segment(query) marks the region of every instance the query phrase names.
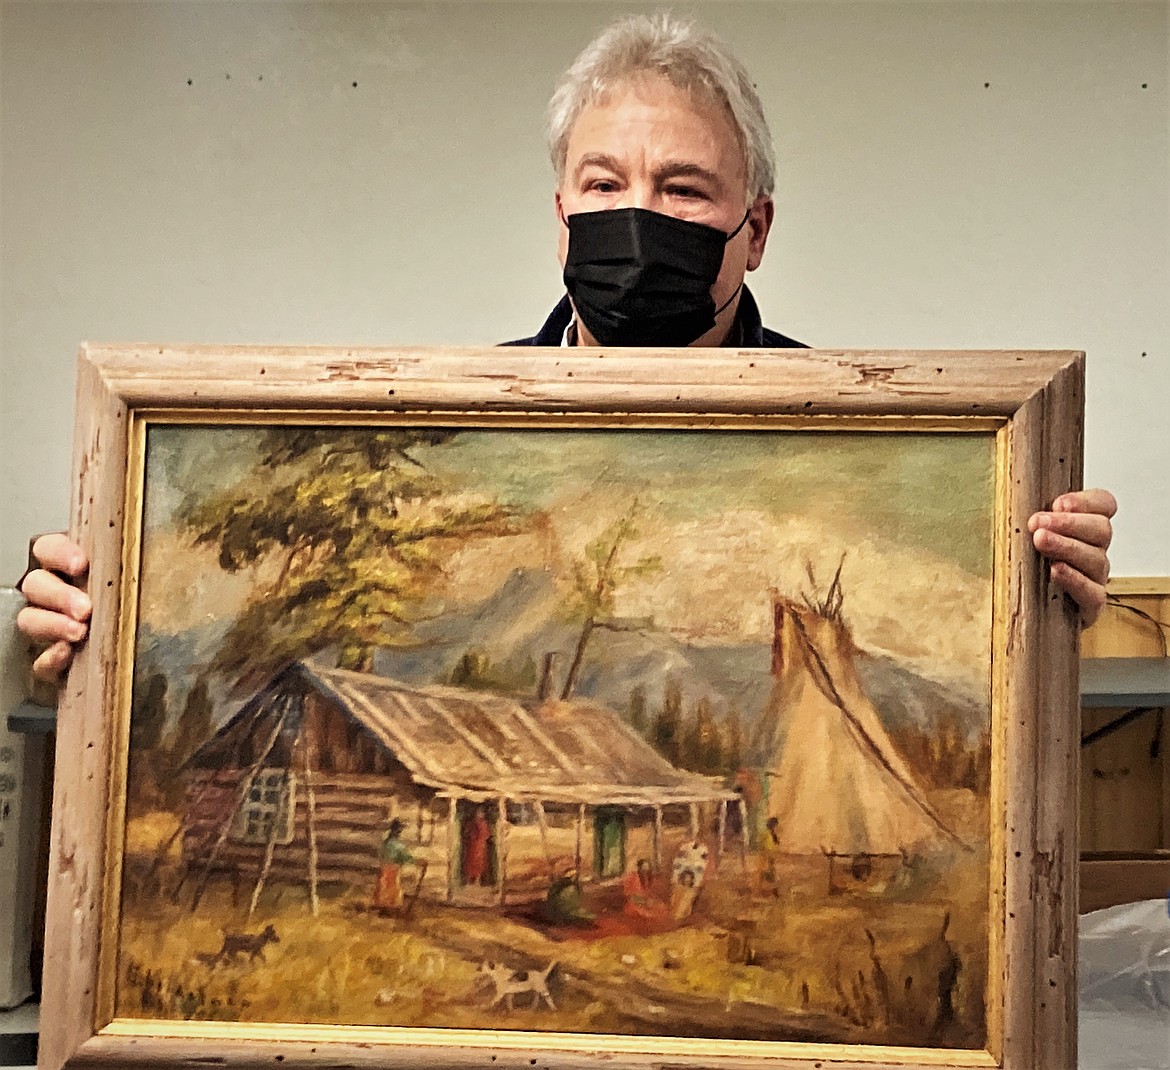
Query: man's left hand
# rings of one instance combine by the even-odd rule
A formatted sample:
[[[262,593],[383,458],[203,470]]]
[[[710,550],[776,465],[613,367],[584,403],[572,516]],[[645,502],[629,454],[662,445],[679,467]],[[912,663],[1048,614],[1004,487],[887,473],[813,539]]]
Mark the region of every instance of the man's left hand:
[[[1108,550],[1112,537],[1111,519],[1117,512],[1117,501],[1110,492],[1099,488],[1063,494],[1054,501],[1051,511],[1035,513],[1030,519],[1028,526],[1035,548],[1050,561],[1050,578],[1078,604],[1083,622],[1087,627],[1095,621],[1105,603],[1109,569]]]

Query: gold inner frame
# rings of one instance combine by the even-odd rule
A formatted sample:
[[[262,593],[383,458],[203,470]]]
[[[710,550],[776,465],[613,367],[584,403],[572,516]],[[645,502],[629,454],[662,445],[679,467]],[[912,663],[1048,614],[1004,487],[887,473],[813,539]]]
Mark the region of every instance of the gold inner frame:
[[[1006,915],[1006,828],[1001,818],[1006,802],[1007,683],[1004,668],[1009,577],[1007,519],[1010,513],[1011,418],[979,416],[884,416],[691,413],[515,412],[420,410],[219,409],[178,407],[137,409],[130,414],[124,510],[113,733],[104,859],[102,921],[94,1028],[102,1036],[297,1043],[357,1043],[384,1046],[462,1047],[687,1056],[853,1060],[857,1062],[904,1062],[909,1066],[993,1067],[1002,1065],[1004,1017],[1004,958]],[[152,425],[455,426],[468,429],[769,431],[814,433],[995,434],[995,452],[990,707],[992,747],[989,810],[988,972],[985,1005],[987,1044],[986,1050],[558,1032],[252,1022],[234,1023],[115,1017],[118,941],[107,938],[119,932],[131,709],[143,519],[147,429]]]

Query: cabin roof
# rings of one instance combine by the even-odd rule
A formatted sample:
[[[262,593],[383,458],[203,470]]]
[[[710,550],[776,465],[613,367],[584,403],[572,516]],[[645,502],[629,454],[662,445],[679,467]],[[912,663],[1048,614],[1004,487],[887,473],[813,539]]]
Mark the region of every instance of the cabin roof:
[[[448,795],[600,805],[655,805],[735,798],[726,788],[708,778],[673,767],[610,709],[585,701],[547,702],[531,707],[505,695],[446,686],[416,686],[386,677],[323,666],[302,660],[287,667],[239,711],[193,759],[196,765],[251,711],[279,695],[303,689],[298,680],[340,706],[393,754],[415,781]]]

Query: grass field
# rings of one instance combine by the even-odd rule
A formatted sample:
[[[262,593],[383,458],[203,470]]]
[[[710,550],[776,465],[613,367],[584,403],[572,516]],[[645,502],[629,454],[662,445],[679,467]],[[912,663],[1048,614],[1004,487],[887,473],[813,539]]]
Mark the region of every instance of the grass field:
[[[825,859],[790,860],[780,867],[775,885],[759,881],[755,861],[728,857],[702,888],[695,913],[680,927],[648,935],[549,929],[516,915],[419,902],[408,917],[383,917],[367,910],[370,887],[324,893],[319,917],[311,916],[304,887],[277,883],[266,888],[251,919],[247,917],[247,894],[234,906],[227,887],[213,883],[194,913],[189,886],[177,902],[171,902],[172,862],[164,863],[157,886],[137,880],[150,846],[166,842],[175,819],[159,812],[136,820],[128,830],[127,869],[118,972],[117,1014],[130,1017],[479,1028],[791,1039],[982,1048],[987,960],[987,860],[978,852],[875,874],[840,894],[828,895]],[[541,970],[556,963],[548,983],[555,1010],[519,995],[510,1011],[480,967],[487,959],[502,962],[513,970]],[[278,938],[256,954],[218,955],[228,934],[260,934],[269,925]],[[613,889],[590,891],[589,908],[603,914],[621,899]]]

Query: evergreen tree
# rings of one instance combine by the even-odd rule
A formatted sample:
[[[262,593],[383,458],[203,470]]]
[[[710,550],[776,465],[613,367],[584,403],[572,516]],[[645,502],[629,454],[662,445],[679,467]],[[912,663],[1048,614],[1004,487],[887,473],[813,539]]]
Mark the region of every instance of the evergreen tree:
[[[683,698],[681,688],[673,678],[668,678],[665,685],[662,705],[653,722],[651,740],[656,750],[672,764],[679,764],[681,739]]]
[[[709,698],[703,697],[697,702],[695,713],[696,749],[694,769],[703,773],[711,775],[722,772],[724,759],[724,746],[723,735],[715,718]]]
[[[744,762],[745,741],[742,715],[737,705],[732,702],[725,719],[725,737],[726,741],[724,763],[724,767],[729,774],[734,774],[741,768]]]
[[[628,709],[628,721],[632,728],[640,735],[645,737],[649,726],[645,689],[642,685],[636,685],[631,692]]]
[[[135,672],[130,731],[130,749],[139,752],[157,748],[162,738],[166,726],[168,682],[166,677],[161,671],[153,670],[149,672]]]
[[[188,693],[182,713],[171,734],[168,749],[173,765],[177,770],[212,734],[212,709],[207,677],[201,673]]]

